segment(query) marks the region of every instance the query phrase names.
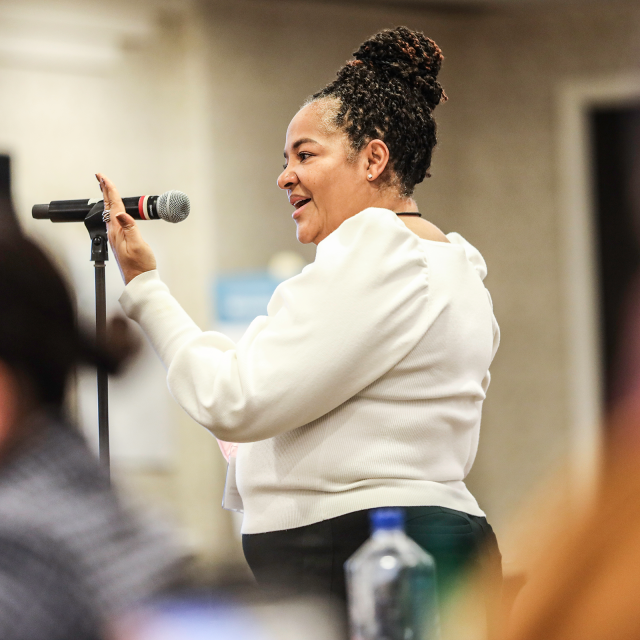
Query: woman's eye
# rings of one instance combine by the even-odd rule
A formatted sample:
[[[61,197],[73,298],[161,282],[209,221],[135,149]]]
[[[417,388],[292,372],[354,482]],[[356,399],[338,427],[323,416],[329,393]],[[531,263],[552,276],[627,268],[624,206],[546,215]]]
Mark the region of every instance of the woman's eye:
[[[302,162],[313,155],[314,154],[312,154],[308,152],[298,152],[297,156],[301,163]],[[284,163],[286,164],[283,164],[283,170],[286,170],[288,166],[288,163]]]

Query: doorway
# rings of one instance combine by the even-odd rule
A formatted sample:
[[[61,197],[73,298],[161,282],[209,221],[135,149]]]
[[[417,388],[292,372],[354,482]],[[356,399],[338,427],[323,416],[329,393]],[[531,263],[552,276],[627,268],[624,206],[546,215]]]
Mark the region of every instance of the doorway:
[[[638,382],[640,353],[635,353],[635,318],[640,310],[637,303],[640,295],[640,191],[640,101],[636,104],[614,107],[610,106],[593,109],[590,114],[594,181],[593,207],[596,257],[597,264],[601,344],[602,392],[605,413],[630,391],[630,386]]]

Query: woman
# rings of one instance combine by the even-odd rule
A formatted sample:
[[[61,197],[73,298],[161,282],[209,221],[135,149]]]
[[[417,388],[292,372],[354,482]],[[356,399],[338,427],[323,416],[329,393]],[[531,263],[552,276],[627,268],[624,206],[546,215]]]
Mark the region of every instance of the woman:
[[[107,626],[121,613],[184,579],[185,556],[164,529],[141,518],[117,498],[108,477],[79,434],[61,418],[65,389],[77,363],[114,367],[114,358],[97,350],[76,328],[73,303],[60,276],[40,248],[19,235],[0,236],[0,637],[4,640],[31,640],[36,638],[89,640],[106,637]]]
[[[159,279],[153,254],[126,213],[114,185],[98,174],[111,218],[109,237],[127,286],[120,302],[128,315],[140,323],[167,367],[170,390],[186,411],[223,441],[238,442],[237,483],[244,504],[243,543],[246,558],[259,583],[283,584],[294,590],[315,589],[344,598],[343,562],[369,537],[367,509],[384,506],[407,506],[407,532],[435,556],[444,590],[463,567],[486,562],[499,574],[500,560],[493,532],[463,481],[474,460],[478,441],[481,407],[489,381],[488,368],[498,346],[498,329],[483,279],[487,271],[481,255],[457,234],[446,235],[421,217],[411,193],[427,174],[436,137],[432,110],[446,97],[436,78],[443,58],[438,46],[423,35],[402,27],[380,32],[364,43],[329,86],[313,96],[291,121],[286,135],[285,164],[277,185],[288,194],[300,242],[317,244],[317,258],[301,274],[280,285],[270,301],[267,317],[257,317],[237,345],[223,335],[198,329]],[[492,553],[480,551],[488,543]]]

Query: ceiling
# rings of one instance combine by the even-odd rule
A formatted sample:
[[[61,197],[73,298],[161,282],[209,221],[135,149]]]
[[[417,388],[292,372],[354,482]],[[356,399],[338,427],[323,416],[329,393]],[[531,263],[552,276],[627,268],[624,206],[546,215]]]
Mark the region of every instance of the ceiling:
[[[181,9],[188,4],[187,0],[81,0],[0,0],[0,67],[18,67],[98,74],[107,72],[122,61],[125,52],[157,36],[158,11],[161,7]]]
[[[306,0],[312,2],[318,2],[348,4],[361,4],[411,9],[450,12],[476,12],[507,8],[511,9],[538,6],[564,6],[568,5],[581,6],[589,4],[615,4],[616,0]],[[623,3],[634,4],[638,0],[617,0],[617,4]]]

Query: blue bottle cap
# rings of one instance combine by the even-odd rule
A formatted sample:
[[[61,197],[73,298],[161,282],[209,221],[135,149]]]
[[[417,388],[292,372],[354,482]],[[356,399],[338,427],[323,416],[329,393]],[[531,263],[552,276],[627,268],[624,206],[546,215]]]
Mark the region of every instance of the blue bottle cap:
[[[387,530],[404,529],[404,510],[399,508],[378,508],[370,511],[370,519],[373,532],[380,530]]]

